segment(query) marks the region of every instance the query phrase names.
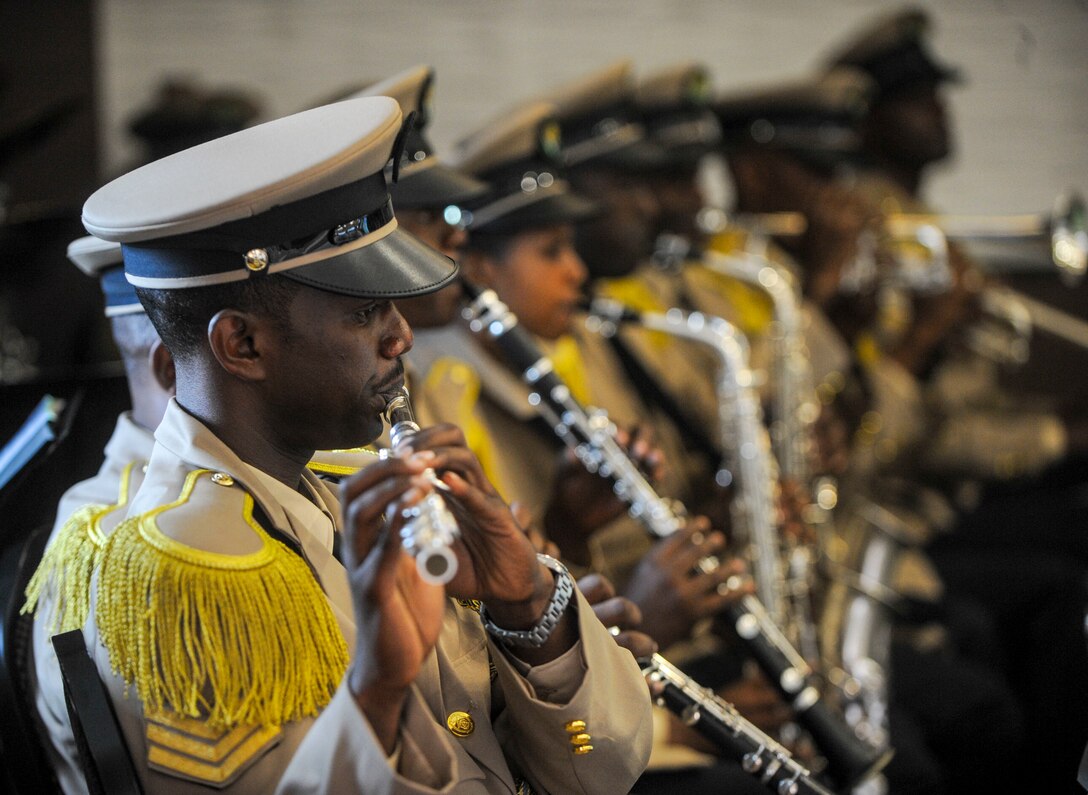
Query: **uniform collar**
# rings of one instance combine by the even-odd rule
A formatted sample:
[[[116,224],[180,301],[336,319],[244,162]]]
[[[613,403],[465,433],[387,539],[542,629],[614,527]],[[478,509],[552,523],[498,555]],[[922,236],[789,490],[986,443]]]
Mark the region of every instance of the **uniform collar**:
[[[290,519],[281,504],[255,474],[253,467],[245,462],[205,425],[182,408],[175,399],[171,398],[162,421],[154,435],[155,442],[183,461],[198,468],[226,472],[243,485],[257,501],[277,528],[288,532],[292,531]],[[330,490],[313,474],[304,469],[302,476],[314,493],[318,495],[335,522],[338,514],[338,503]]]
[[[119,462],[122,467],[136,461],[145,462],[150,459],[155,440],[154,434],[138,424],[133,420],[131,412],[124,412],[119,416],[113,433],[105,448],[104,452],[107,462]]]

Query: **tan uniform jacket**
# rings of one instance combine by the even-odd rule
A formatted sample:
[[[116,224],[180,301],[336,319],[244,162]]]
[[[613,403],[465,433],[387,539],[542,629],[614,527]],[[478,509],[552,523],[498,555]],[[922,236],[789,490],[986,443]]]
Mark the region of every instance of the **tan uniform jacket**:
[[[630,654],[617,646],[578,596],[580,640],[571,654],[523,673],[485,634],[476,611],[450,600],[437,648],[414,685],[402,720],[397,769],[393,768],[343,682],[320,715],[269,728],[244,726],[216,733],[203,723],[171,714],[148,719],[139,700],[111,670],[109,651],[101,644],[95,617],[98,579],[92,584],[92,612],[85,628],[89,648],[108,687],[146,792],[205,793],[209,782],[235,793],[300,792],[416,792],[513,793],[516,785],[512,765],[538,792],[626,792],[644,767],[650,747],[649,706],[644,682]],[[355,633],[350,591],[345,570],[332,554],[333,531],[338,527],[339,505],[327,487],[308,471],[303,477],[303,507],[277,503],[263,479],[200,423],[172,402],[160,427],[143,485],[128,507],[132,518],[177,501],[179,505],[154,517],[156,531],[200,554],[248,555],[263,544],[240,514],[248,493],[279,532],[297,541],[350,651]],[[583,755],[573,754],[567,722],[584,719],[594,751]],[[448,714],[462,710],[472,719],[473,731],[460,739],[445,727]],[[557,666],[569,681],[564,687],[556,687],[550,666]],[[567,700],[549,699],[549,690],[571,694]],[[178,500],[186,481],[192,486],[186,499]],[[212,471],[195,477],[196,469]]]
[[[50,617],[54,606],[51,599],[44,598],[39,605],[33,629],[34,678],[35,702],[51,741],[47,753],[63,790],[69,793],[86,792],[87,788],[79,764],[68,717],[59,667],[50,639]],[[131,470],[128,491],[134,492],[142,478],[141,464],[149,459],[155,442],[152,433],[133,422],[128,412],[119,416],[115,429],[105,448],[105,459],[97,475],[70,487],[61,498],[50,541],[55,540],[67,521],[76,511],[89,505],[112,505],[119,502],[121,485],[125,469],[130,464],[137,463]],[[102,517],[101,522],[105,527],[113,527],[121,517],[124,511]]]

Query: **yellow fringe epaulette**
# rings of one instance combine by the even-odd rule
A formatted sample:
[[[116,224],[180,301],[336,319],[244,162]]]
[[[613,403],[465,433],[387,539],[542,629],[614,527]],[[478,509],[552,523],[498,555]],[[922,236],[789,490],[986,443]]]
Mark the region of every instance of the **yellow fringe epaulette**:
[[[245,492],[241,517],[262,542],[262,549],[251,554],[231,555],[198,550],[166,536],[156,525],[156,517],[187,502],[199,478],[210,475],[209,469],[189,472],[179,500],[121,523],[108,538],[101,557],[95,620],[115,673],[136,690],[148,715],[168,711],[203,720],[210,728],[232,728],[239,725],[275,726],[318,713],[328,704],[345,671],[348,660],[347,647],[325,595],[303,558],[269,536],[253,517],[253,498]]]
[[[132,469],[137,464],[129,464],[121,474],[118,501],[112,505],[92,504],[77,510],[62,526],[47,548],[25,591],[26,600],[20,611],[21,615],[34,612],[44,596],[51,602],[47,627],[50,635],[83,628],[89,612],[89,592],[91,578],[97,566],[104,540],[100,525],[102,518],[127,505]]]

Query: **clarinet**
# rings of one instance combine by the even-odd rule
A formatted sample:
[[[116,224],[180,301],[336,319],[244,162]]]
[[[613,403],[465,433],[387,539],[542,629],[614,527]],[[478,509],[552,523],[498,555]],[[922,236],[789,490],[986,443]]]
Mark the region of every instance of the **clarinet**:
[[[701,686],[658,654],[639,662],[648,682],[658,691],[654,701],[678,715],[682,720],[739,762],[742,768],[778,795],[832,795],[831,791],[815,780],[812,774],[785,748],[743,717],[732,705]]]
[[[400,532],[403,548],[414,556],[419,574],[427,582],[440,585],[448,583],[456,575],[458,564],[451,546],[460,533],[456,520],[438,492],[433,490],[417,504],[405,510],[406,521]],[[397,452],[420,428],[414,418],[407,389],[402,387],[388,400],[383,416],[390,427],[391,449]],[[446,485],[439,479],[433,469],[428,468],[423,474],[437,489],[447,490]],[[383,449],[383,458],[389,454]]]
[[[655,536],[666,537],[680,530],[685,523],[677,507],[658,495],[614,437],[615,429],[602,411],[588,412],[575,400],[552,366],[494,291],[479,289],[463,281],[462,285],[470,303],[461,312],[473,333],[491,337],[510,365],[519,372],[531,389],[529,400],[588,470],[612,480],[615,494],[629,505],[629,513]],[[890,759],[890,753],[882,753],[860,741],[821,698],[808,665],[780,631],[759,599],[749,595],[724,610],[742,642],[785,700],[790,704],[827,759],[829,776],[844,787],[873,775]],[[715,557],[707,557],[696,564],[701,571],[713,571],[721,564]]]

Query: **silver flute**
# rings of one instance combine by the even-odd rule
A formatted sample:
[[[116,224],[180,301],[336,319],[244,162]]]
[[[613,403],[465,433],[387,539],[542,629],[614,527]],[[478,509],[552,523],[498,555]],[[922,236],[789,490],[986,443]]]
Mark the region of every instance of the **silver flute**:
[[[403,547],[414,557],[421,578],[433,584],[447,584],[455,575],[458,568],[457,559],[451,548],[460,531],[456,520],[439,492],[448,488],[437,476],[433,469],[427,468],[423,474],[435,488],[418,503],[401,512],[406,520],[400,531]],[[388,401],[383,415],[390,428],[391,448],[395,452],[402,448],[420,428],[414,417],[407,389],[402,387]]]
[[[490,336],[505,358],[531,388],[529,400],[588,469],[611,479],[616,496],[627,502],[631,515],[642,522],[651,533],[663,538],[681,529],[685,523],[679,507],[658,495],[614,437],[615,428],[601,412],[589,413],[576,401],[531,337],[518,324],[517,318],[493,292],[462,283],[469,301],[462,313],[473,333]],[[822,699],[807,664],[778,628],[761,602],[755,596],[746,596],[724,610],[742,642],[782,696],[790,704],[827,759],[829,776],[844,786],[857,782],[876,772],[886,761],[886,755],[860,741]],[[697,564],[702,571],[714,571],[721,563],[711,556]]]
[[[809,770],[793,757],[790,751],[766,734],[740,714],[733,705],[697,683],[657,653],[640,662],[643,674],[656,691],[655,702],[678,715],[683,721],[719,747],[729,756],[739,762],[742,768],[778,795],[832,795],[831,791],[817,781]]]

